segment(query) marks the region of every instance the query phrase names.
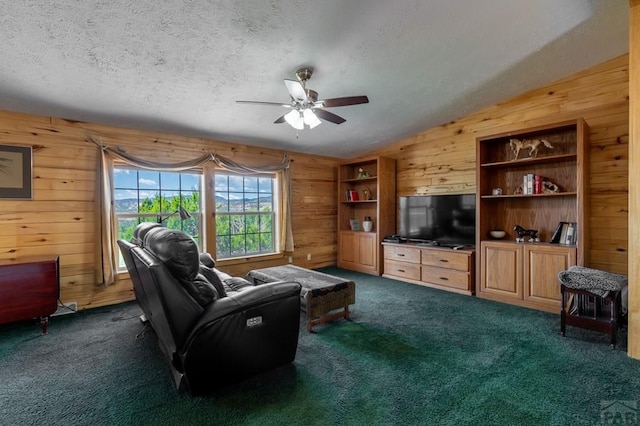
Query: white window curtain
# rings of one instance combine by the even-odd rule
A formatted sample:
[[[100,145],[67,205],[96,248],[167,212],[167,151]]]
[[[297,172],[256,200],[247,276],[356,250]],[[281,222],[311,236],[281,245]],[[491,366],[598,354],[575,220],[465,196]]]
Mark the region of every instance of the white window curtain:
[[[97,241],[96,254],[96,282],[106,286],[114,283],[117,276],[117,252],[114,248],[116,244],[117,234],[115,226],[115,212],[113,206],[113,168],[114,158],[133,166],[151,170],[176,171],[183,171],[203,166],[211,160],[220,168],[240,174],[249,175],[268,172],[272,173],[277,172],[282,173],[281,185],[282,203],[282,209],[280,223],[280,250],[286,252],[292,252],[294,245],[291,224],[291,179],[289,170],[290,162],[285,153],[280,164],[261,166],[246,166],[215,154],[208,153],[196,159],[178,163],[157,163],[132,156],[118,149],[111,148],[103,143],[100,138],[93,135],[87,135],[88,140],[96,144],[100,149],[100,153],[98,173],[98,188],[96,200],[96,207],[100,217],[97,224],[98,234],[102,237]]]

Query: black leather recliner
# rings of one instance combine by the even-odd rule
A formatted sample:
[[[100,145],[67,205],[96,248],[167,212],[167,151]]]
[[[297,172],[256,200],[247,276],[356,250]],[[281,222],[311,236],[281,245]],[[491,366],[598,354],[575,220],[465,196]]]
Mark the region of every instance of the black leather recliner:
[[[118,240],[117,242],[129,273],[132,281],[134,294],[144,314],[140,317],[143,322],[149,321],[148,320],[147,316],[148,308],[147,298],[138,273],[135,267],[131,253],[131,249],[137,246],[143,247],[144,237],[148,231],[154,228],[163,226],[161,224],[149,222],[145,222],[138,225],[134,230],[131,242],[124,240]]]
[[[185,233],[158,226],[140,224],[136,236],[144,228],[143,240],[132,239],[133,244],[119,239],[118,242],[132,279],[136,296],[143,311],[157,335],[160,347],[169,362],[176,386],[195,394],[204,393],[293,361],[297,350],[300,319],[300,284],[293,282],[280,282],[254,286],[240,278],[216,273],[215,264],[202,263],[195,241]]]

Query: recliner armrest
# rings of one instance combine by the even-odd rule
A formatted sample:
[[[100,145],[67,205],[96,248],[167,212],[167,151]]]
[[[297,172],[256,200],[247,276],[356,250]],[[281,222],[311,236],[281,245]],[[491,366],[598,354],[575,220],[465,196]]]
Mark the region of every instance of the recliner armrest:
[[[201,317],[193,328],[194,333],[204,325],[236,312],[246,310],[264,304],[293,296],[299,297],[301,290],[301,286],[298,282],[288,281],[281,281],[248,288],[241,292],[233,293],[224,298],[218,299],[206,306],[205,311]]]
[[[277,282],[261,286],[248,288],[243,291],[215,301],[207,306],[204,313],[196,323],[185,344],[174,359],[176,370],[184,373],[187,380],[186,384],[193,394],[239,380],[293,361],[297,350],[300,321],[300,284],[296,282]]]

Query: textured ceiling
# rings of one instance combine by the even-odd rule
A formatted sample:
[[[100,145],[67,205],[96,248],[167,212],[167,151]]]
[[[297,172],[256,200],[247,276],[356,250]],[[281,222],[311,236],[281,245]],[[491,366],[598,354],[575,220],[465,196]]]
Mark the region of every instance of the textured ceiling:
[[[0,68],[0,109],[230,141],[345,158],[368,152],[398,139],[447,122],[628,52],[628,0],[394,0],[286,0],[204,1],[172,0],[24,0],[0,2],[0,32],[3,41]],[[302,66],[311,66],[315,72],[307,86],[317,91],[320,99],[366,94],[371,103],[329,109],[348,120],[340,126],[327,122],[311,130],[296,131],[287,124],[272,124],[285,110],[280,107],[236,104],[237,99],[288,103],[290,97],[282,81]]]

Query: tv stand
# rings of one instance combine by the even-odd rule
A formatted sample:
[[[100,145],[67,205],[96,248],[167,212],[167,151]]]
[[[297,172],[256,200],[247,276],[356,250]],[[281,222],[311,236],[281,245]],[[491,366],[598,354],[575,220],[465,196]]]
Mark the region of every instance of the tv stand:
[[[384,260],[384,277],[395,279],[411,283],[468,295],[474,294],[475,286],[475,249],[466,247],[455,249],[461,245],[451,244],[451,247],[419,243],[391,243],[383,242]]]

